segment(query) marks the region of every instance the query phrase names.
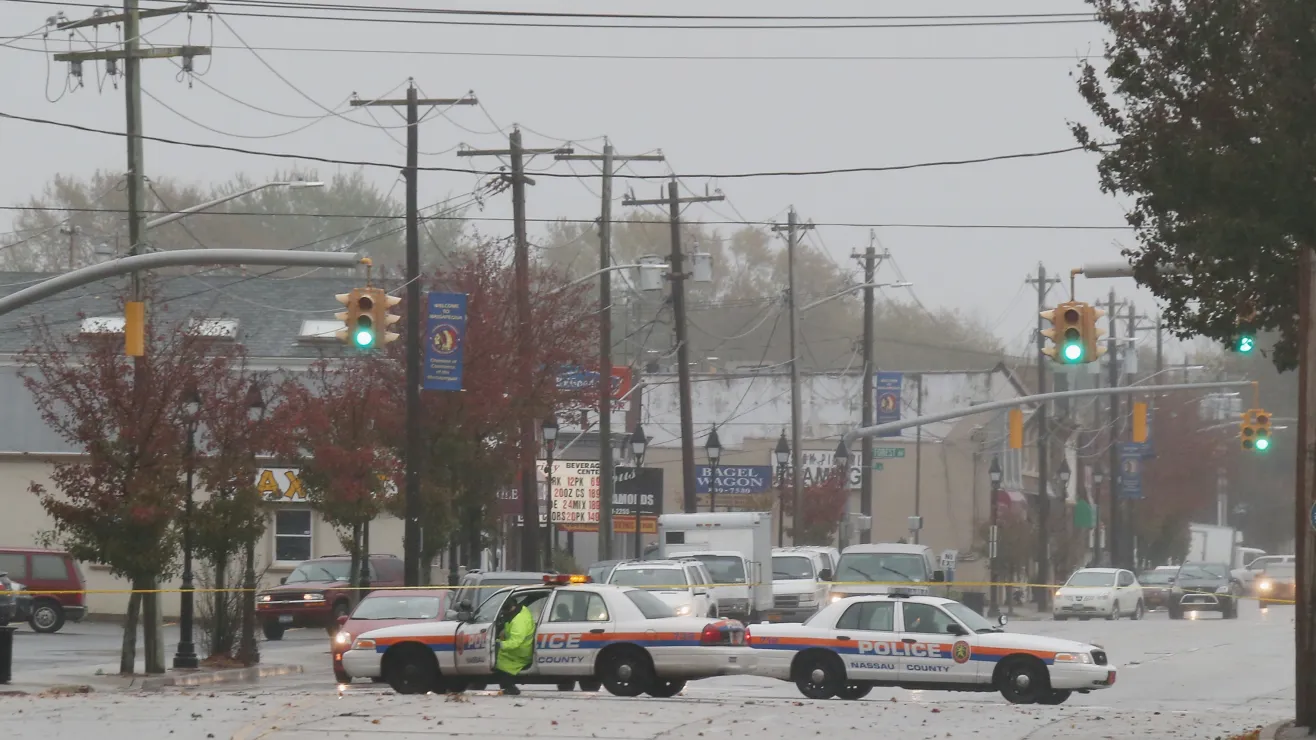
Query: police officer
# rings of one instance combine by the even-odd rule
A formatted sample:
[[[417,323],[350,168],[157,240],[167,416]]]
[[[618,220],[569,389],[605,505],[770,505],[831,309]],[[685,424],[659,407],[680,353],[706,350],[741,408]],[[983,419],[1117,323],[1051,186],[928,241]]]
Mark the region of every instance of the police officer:
[[[494,673],[504,693],[510,695],[519,695],[520,692],[515,683],[515,676],[529,666],[532,658],[535,627],[534,619],[529,609],[519,603],[513,598],[508,598],[499,614],[498,623],[501,627],[497,644]]]

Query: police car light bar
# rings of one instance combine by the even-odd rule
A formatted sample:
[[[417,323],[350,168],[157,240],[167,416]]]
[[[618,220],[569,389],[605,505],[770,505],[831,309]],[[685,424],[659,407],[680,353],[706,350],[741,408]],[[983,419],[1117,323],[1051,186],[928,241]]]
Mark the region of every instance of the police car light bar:
[[[579,575],[558,574],[554,575],[543,575],[543,581],[545,585],[565,585],[581,583],[589,583],[593,580],[587,575]]]
[[[914,595],[912,591],[906,588],[898,587],[893,587],[889,589],[888,595],[891,597],[900,598],[908,598]]]

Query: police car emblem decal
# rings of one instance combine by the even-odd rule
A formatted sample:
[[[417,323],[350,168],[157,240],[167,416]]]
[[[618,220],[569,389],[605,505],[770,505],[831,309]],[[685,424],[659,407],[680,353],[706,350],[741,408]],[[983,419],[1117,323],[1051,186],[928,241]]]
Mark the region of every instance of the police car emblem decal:
[[[958,664],[966,663],[971,658],[971,646],[965,641],[957,641],[953,647],[953,659]]]

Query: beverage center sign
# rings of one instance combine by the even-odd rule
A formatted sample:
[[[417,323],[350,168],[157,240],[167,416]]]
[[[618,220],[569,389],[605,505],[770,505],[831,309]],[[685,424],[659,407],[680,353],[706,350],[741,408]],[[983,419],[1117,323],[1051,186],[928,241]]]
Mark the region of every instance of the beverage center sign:
[[[596,532],[600,521],[601,503],[601,487],[598,461],[554,461],[551,491],[551,522],[564,531]],[[635,518],[638,512],[642,532],[655,533],[657,517],[662,511],[662,469],[618,467],[616,471],[613,500],[614,530],[618,534],[634,532]],[[544,471],[546,462],[537,460],[542,504],[544,500],[542,493],[551,489]],[[519,513],[514,491],[509,493],[505,500],[513,505],[503,511],[514,515]],[[545,521],[541,512],[541,524]]]
[[[571,525],[599,524],[600,496],[601,488],[598,463],[594,461],[554,461],[551,488],[551,519],[554,524]]]

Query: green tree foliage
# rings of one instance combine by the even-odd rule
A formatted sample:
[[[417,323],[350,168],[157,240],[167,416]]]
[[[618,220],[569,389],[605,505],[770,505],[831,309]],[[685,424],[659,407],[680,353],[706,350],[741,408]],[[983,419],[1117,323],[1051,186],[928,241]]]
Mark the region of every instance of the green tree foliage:
[[[1282,370],[1295,365],[1298,249],[1316,247],[1316,222],[1310,215],[1316,184],[1310,175],[1315,152],[1310,143],[1311,122],[1316,119],[1316,5],[1290,0],[1246,0],[1223,3],[1183,2],[1176,0],[1089,0],[1113,37],[1106,45],[1104,75],[1092,64],[1082,65],[1077,88],[1099,122],[1095,132],[1082,123],[1071,126],[1078,140],[1101,154],[1098,172],[1103,191],[1129,198],[1128,222],[1136,229],[1138,243],[1124,253],[1133,260],[1137,279],[1164,301],[1166,323],[1182,337],[1198,335],[1229,343],[1240,314],[1256,309],[1256,327],[1279,330],[1273,360]],[[1187,275],[1162,276],[1157,265],[1180,265]]]
[[[313,249],[326,251],[354,249],[373,258],[379,268],[392,269],[404,263],[402,204],[370,183],[360,170],[333,175],[319,188],[265,188],[147,232],[149,244],[158,249],[223,248]],[[98,171],[85,179],[60,174],[47,184],[41,194],[32,196],[14,221],[14,233],[1,240],[4,269],[26,271],[61,271],[92,263],[100,246],[118,253],[127,251],[126,186],[121,173]],[[147,221],[270,181],[320,181],[321,177],[315,170],[288,170],[256,178],[242,173],[221,184],[206,186],[164,178],[151,179],[144,207]],[[422,261],[432,266],[459,245],[464,226],[460,217],[465,201],[460,197],[423,210]]]

